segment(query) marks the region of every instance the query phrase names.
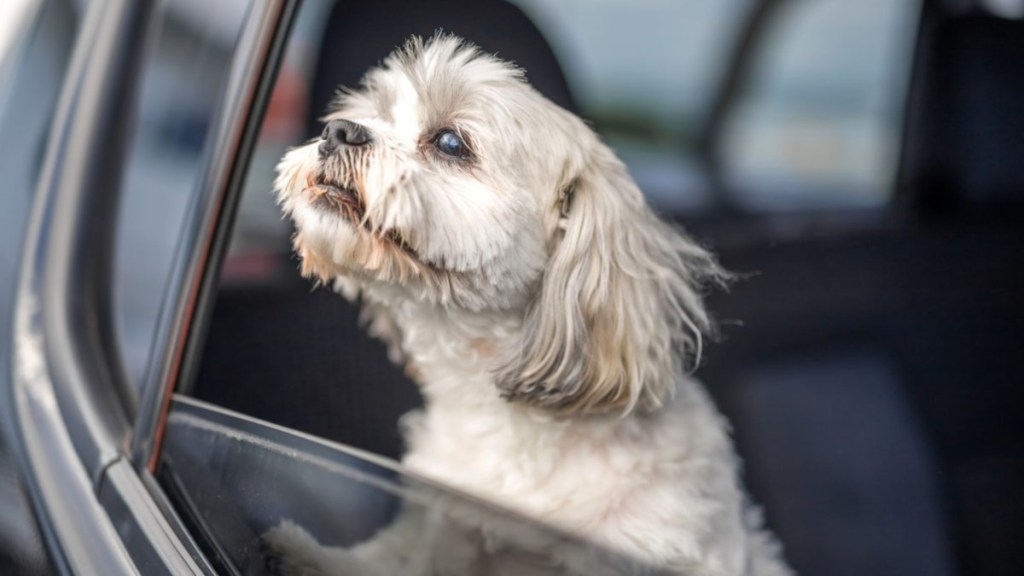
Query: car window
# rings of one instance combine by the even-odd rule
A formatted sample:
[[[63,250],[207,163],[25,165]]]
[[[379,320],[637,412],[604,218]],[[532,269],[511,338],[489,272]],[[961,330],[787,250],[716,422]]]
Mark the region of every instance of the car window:
[[[680,214],[707,213],[729,204],[756,211],[859,208],[884,204],[890,198],[898,152],[903,94],[909,78],[910,58],[919,5],[917,0],[777,2],[769,14],[770,25],[751,53],[751,73],[740,78],[742,96],[726,117],[719,150],[725,174],[721,181],[713,179],[697,150],[707,119],[743,34],[754,3],[747,0],[688,0],[673,2],[614,0],[514,0],[531,14],[553,44],[582,110],[625,161],[651,203],[664,212]]]
[[[754,1],[750,0],[682,0],[677,2],[616,0],[569,0],[550,2],[543,0],[513,0],[533,18],[553,46],[584,116],[595,123],[597,129],[628,165],[635,179],[655,207],[667,212],[698,212],[707,210],[713,202],[706,176],[693,151],[702,126],[703,120],[730,57],[731,48]]]
[[[518,566],[521,574],[551,573],[544,569],[544,551],[551,546],[574,550],[580,561],[603,568],[601,574],[661,574],[634,560],[490,504],[479,501],[406,473],[394,462],[285,429],[183,397],[176,398],[168,420],[158,477],[171,495],[187,522],[202,539],[208,555],[222,572],[233,574],[274,574],[274,566],[310,558],[309,545],[350,548],[404,522],[417,522],[417,537],[405,542],[399,553],[413,559],[406,574],[434,574],[439,560],[453,543],[451,532],[470,532],[470,526],[486,523],[486,543],[463,537],[485,557],[501,557],[503,567]],[[282,527],[310,535],[304,546],[280,541]],[[347,574],[380,574],[374,566],[361,567],[353,557],[344,566]],[[335,566],[346,562],[344,556],[334,557]]]
[[[413,387],[382,391],[389,400],[370,410],[371,397],[358,398],[374,385],[368,379],[336,386],[347,368],[372,367],[363,377],[389,380],[402,372],[388,362],[380,344],[366,338],[356,345],[347,336],[361,333],[350,305],[325,289],[311,294],[312,285],[299,277],[287,254],[290,226],[283,222],[270,194],[274,166],[287,148],[306,140],[304,101],[316,63],[324,19],[333,2],[304,2],[292,28],[237,208],[229,258],[225,261],[196,380],[181,382],[169,408],[153,472],[212,563],[226,573],[264,573],[273,561],[272,529],[290,523],[299,526],[323,545],[346,546],[363,541],[408,515],[443,519],[444,530],[465,530],[460,519],[469,513],[495,527],[483,555],[515,555],[528,573],[549,544],[578,548],[580,557],[628,572],[653,573],[629,559],[498,507],[480,503],[461,492],[432,485],[405,472],[397,463],[400,442],[398,417],[421,402]],[[422,538],[417,543],[425,560],[446,546],[444,538]],[[350,347],[346,354],[319,345]],[[360,364],[364,351],[374,362]],[[310,405],[327,409],[312,414]],[[296,355],[280,346],[295,346]]]
[[[822,0],[788,5],[771,21],[762,45],[754,55],[752,73],[742,89],[739,101],[724,128],[721,153],[727,185],[740,205],[749,209],[777,211],[877,207],[890,201],[899,154],[904,94],[908,84],[914,34],[919,8],[919,0],[866,0],[858,2]]]
[[[176,0],[158,3],[156,38],[145,63],[127,160],[122,173],[122,202],[118,223],[114,287],[119,339],[131,388],[126,392],[137,394],[146,369],[158,315],[172,261],[181,236],[184,214],[199,182],[205,147],[211,136],[211,129],[228,81],[229,66],[249,4],[248,0],[229,0],[212,4],[198,0]]]

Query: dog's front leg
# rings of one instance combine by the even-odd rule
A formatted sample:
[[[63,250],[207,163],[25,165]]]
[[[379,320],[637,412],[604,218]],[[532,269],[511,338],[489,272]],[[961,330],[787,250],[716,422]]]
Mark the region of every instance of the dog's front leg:
[[[263,534],[272,571],[283,576],[461,576],[481,574],[479,538],[437,514],[432,514],[419,507],[408,506],[400,513],[394,522],[369,539],[352,547],[325,547],[303,528],[287,520]]]

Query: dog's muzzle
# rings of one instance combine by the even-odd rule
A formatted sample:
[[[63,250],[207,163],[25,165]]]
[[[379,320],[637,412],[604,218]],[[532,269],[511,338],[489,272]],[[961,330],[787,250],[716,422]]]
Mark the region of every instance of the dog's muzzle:
[[[311,203],[314,208],[331,213],[342,215],[352,222],[360,223],[365,213],[365,207],[357,191],[353,188],[346,186],[340,186],[321,180],[312,183],[306,190],[311,196]]]

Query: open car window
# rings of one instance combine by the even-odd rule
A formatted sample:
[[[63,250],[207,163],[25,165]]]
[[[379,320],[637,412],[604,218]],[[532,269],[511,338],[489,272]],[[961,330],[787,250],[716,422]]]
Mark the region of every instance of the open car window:
[[[878,208],[890,203],[895,185],[906,91],[909,82],[915,30],[920,9],[920,0],[865,0],[857,2],[825,0],[785,6],[767,23],[758,50],[752,55],[750,78],[741,88],[734,109],[723,125],[720,150],[726,187],[736,204],[748,210],[768,212]]]

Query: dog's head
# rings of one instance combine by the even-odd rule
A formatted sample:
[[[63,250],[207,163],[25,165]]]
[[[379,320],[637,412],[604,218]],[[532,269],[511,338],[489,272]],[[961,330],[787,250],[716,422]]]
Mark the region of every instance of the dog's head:
[[[704,280],[720,281],[723,275],[711,255],[652,214],[624,166],[581,120],[545,99],[525,82],[522,71],[448,35],[425,42],[415,38],[366,75],[359,89],[342,93],[326,117],[322,137],[288,153],[279,165],[276,186],[279,202],[296,223],[295,247],[302,259],[303,273],[327,282],[343,278],[365,290],[384,289],[418,302],[473,311],[514,313],[522,319],[522,339],[495,359],[496,383],[506,398],[565,413],[588,413],[656,407],[671,389],[682,359],[699,353],[701,335],[711,327],[699,293]]]

